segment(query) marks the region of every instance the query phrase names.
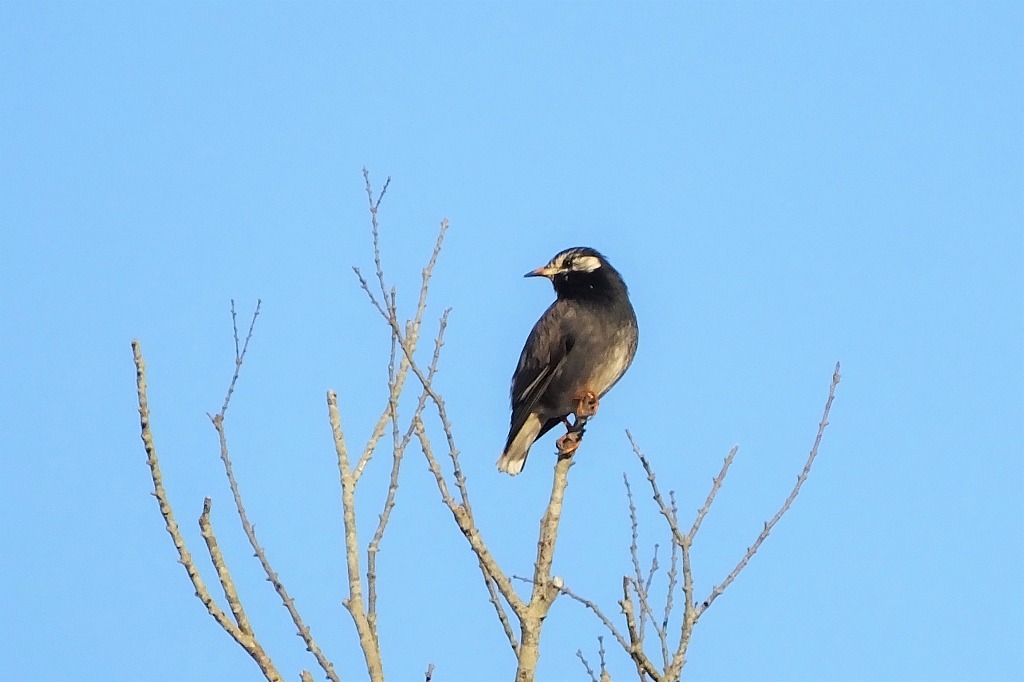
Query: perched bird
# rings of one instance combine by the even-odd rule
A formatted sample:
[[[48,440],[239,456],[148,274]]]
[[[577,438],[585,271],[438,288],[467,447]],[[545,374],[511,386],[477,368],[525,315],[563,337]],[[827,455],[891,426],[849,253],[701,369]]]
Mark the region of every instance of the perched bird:
[[[536,323],[525,344],[511,382],[511,424],[505,448],[497,462],[497,469],[514,476],[523,469],[530,447],[535,441],[560,423],[570,426],[567,416],[574,413],[578,426],[596,412],[599,399],[621,378],[632,362],[638,344],[638,326],[623,278],[598,251],[584,246],[561,251],[545,266],[527,273],[526,277],[546,277],[552,282],[557,298]],[[559,448],[571,452],[577,445],[560,442]]]

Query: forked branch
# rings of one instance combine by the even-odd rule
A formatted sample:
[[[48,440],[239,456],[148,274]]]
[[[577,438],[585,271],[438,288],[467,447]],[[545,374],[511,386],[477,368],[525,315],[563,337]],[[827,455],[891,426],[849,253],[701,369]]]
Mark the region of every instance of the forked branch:
[[[626,623],[626,635],[622,634],[596,604],[562,587],[561,591],[591,610],[613,635],[634,663],[640,676],[657,681],[674,681],[680,679],[693,629],[701,616],[737,577],[750,561],[778,522],[790,508],[809,474],[818,452],[841,375],[839,363],[836,363],[822,417],[808,457],[794,486],[774,516],[765,523],[761,532],[725,580],[714,587],[709,596],[698,604],[694,597],[693,576],[690,558],[692,544],[720,489],[737,452],[736,446],[728,454],[689,530],[684,533],[680,527],[674,496],[667,502],[662,494],[650,462],[627,430],[627,437],[646,474],[653,500],[667,524],[672,543],[672,561],[668,575],[668,588],[663,618],[660,625],[653,619],[649,596],[650,579],[657,564],[653,562],[647,578],[643,577],[636,551],[636,516],[627,479],[627,490],[633,522],[632,541],[630,549],[635,575],[623,577],[623,598],[619,603]],[[681,564],[684,608],[677,647],[670,657],[665,639],[671,614],[677,578],[677,557]],[[665,668],[660,672],[643,649],[645,620],[648,616],[661,644]]]
[[[137,373],[137,389],[142,438],[147,454],[147,460],[154,487],[153,494],[156,498],[167,530],[179,555],[179,561],[185,568],[197,596],[217,623],[252,657],[268,681],[278,682],[282,679],[273,662],[253,634],[244,614],[236,614],[239,623],[233,622],[217,604],[210,594],[197,568],[177,523],[164,486],[150,421],[146,367],[140,343],[136,338],[132,343],[133,355]],[[227,567],[219,553],[211,548],[211,558],[215,564],[219,575],[227,573]],[[208,535],[212,538],[212,531],[209,527],[208,505],[204,505],[204,511],[201,521],[204,537]],[[234,590],[229,577],[221,579],[226,591]],[[239,622],[246,625],[244,631]]]

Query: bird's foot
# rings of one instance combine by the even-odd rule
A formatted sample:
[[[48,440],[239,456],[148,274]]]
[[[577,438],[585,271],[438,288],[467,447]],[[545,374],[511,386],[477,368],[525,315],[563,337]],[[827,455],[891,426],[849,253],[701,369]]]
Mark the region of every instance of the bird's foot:
[[[581,442],[583,433],[582,429],[578,430],[570,430],[556,441],[559,456],[570,456],[577,450]]]
[[[586,391],[577,397],[577,406],[575,413],[577,421],[589,419],[597,413],[599,405],[599,399],[597,395],[590,391]]]

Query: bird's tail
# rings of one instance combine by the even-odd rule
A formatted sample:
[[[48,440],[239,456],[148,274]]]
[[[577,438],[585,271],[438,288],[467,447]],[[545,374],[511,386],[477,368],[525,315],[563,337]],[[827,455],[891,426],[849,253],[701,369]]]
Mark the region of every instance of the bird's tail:
[[[497,467],[499,471],[515,476],[523,470],[530,447],[539,436],[542,424],[538,416],[531,414],[517,433],[511,434],[504,450],[497,461]]]

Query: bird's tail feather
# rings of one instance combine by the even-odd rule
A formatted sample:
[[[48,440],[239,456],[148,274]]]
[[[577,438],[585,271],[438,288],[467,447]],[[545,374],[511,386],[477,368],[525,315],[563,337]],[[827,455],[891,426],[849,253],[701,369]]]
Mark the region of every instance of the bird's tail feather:
[[[521,472],[524,467],[530,446],[539,437],[542,425],[538,415],[531,414],[519,432],[510,437],[509,442],[497,462],[498,470],[513,476]]]

